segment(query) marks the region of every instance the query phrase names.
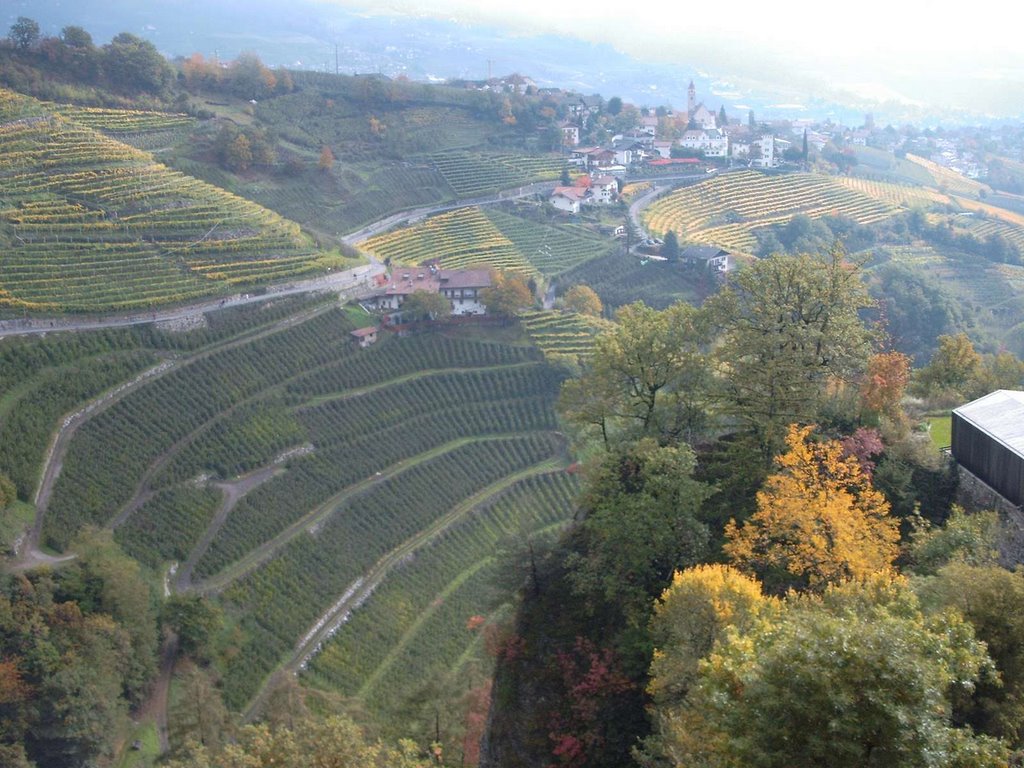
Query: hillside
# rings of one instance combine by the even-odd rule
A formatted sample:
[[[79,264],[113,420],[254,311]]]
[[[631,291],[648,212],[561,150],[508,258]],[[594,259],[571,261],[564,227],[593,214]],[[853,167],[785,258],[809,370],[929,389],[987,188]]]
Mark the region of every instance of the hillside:
[[[715,245],[742,253],[752,253],[757,245],[753,231],[787,221],[797,213],[813,218],[825,216],[844,216],[862,225],[877,222],[895,213],[892,205],[842,186],[825,176],[794,174],[771,176],[750,171],[722,175],[672,193],[658,200],[644,211],[644,223],[653,232],[663,234],[670,230],[676,232],[680,239]]]
[[[348,337],[354,321],[333,305],[294,299],[210,314],[205,329],[183,332],[138,329],[2,342],[3,430],[26,435],[18,445],[4,441],[0,473],[14,478],[21,499],[39,498],[41,542],[62,551],[87,524],[114,531],[114,539],[158,580],[175,563],[170,579],[176,591],[209,595],[225,609],[233,629],[222,637],[223,696],[231,708],[259,707],[271,672],[309,667],[310,683],[359,699],[399,736],[428,726],[414,704],[426,676],[448,691],[484,683],[490,663],[481,639],[506,602],[512,585],[496,588],[499,566],[536,536],[549,539],[572,515],[576,479],[564,472],[567,448],[552,408],[563,375],[514,334],[430,333],[358,350]],[[51,425],[71,409],[79,410],[46,466],[59,471],[42,474]],[[450,728],[461,729],[465,706],[456,695],[443,705]],[[77,386],[53,387],[74,371]]]
[[[186,122],[179,115],[149,115],[129,111],[66,109],[0,90],[0,182],[4,191],[0,212],[0,241],[4,250],[0,289],[0,310],[62,312],[127,310],[185,301],[320,272],[345,260],[320,252],[297,225],[262,207],[164,166],[153,155],[96,130],[137,138],[178,131]]]

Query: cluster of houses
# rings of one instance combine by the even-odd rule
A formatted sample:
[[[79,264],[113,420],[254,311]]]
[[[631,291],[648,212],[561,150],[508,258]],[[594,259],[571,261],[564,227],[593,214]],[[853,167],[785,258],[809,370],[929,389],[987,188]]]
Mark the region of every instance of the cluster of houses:
[[[613,138],[610,144],[600,147],[580,147],[580,127],[586,127],[591,108],[583,97],[578,105],[570,105],[568,119],[559,124],[564,144],[569,150],[569,162],[590,171],[604,170],[610,173],[625,173],[630,166],[652,161],[672,159],[672,149],[688,150],[707,158],[730,159],[747,162],[754,167],[769,168],[777,166],[782,154],[792,142],[768,133],[758,133],[746,125],[732,123],[697,100],[696,89],[691,80],[688,90],[688,108],[684,116],[668,112],[664,116],[644,115],[635,129]],[[666,124],[685,127],[677,139],[657,139],[661,128]]]

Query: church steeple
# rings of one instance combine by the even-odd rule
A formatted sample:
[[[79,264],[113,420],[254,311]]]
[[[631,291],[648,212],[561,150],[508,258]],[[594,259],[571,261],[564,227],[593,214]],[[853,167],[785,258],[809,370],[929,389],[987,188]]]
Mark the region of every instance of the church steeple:
[[[693,82],[691,79],[688,89],[688,113],[691,117],[697,105],[696,102],[696,90]]]

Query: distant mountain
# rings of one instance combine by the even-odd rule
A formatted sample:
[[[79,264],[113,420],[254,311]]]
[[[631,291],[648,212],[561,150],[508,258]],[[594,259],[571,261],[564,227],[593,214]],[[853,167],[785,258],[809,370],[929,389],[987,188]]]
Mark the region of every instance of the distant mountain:
[[[125,30],[150,40],[167,56],[187,56],[194,52],[229,60],[250,49],[272,66],[347,73],[377,72],[390,76],[405,75],[415,80],[478,79],[517,72],[529,76],[541,86],[556,86],[609,97],[615,95],[639,105],[686,107],[688,82],[695,82],[698,98],[716,111],[722,105],[732,116],[744,119],[751,109],[759,119],[811,117],[859,125],[865,112],[874,111],[876,121],[922,118],[919,110],[912,114],[903,106],[891,105],[888,111],[874,99],[849,94],[842,100],[825,95],[825,85],[766,61],[757,79],[714,71],[696,58],[671,62],[642,61],[606,45],[563,36],[514,34],[503,29],[423,16],[368,14],[326,3],[303,0],[284,4],[238,0],[138,3],[133,0],[77,0],[72,6],[60,0],[14,0],[0,21],[6,28],[21,14],[38,20],[44,34],[56,34],[69,23],[87,28],[99,44]]]

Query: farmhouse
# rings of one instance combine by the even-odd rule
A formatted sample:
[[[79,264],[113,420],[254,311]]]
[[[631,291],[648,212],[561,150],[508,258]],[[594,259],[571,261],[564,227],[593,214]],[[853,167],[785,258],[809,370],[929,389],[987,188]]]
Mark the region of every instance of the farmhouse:
[[[602,175],[593,178],[590,188],[592,196],[591,201],[596,204],[611,204],[617,199],[618,193],[618,183],[616,179],[609,175]]]
[[[1024,391],[997,390],[952,411],[951,453],[962,469],[988,486],[1015,508],[1024,504]]]
[[[442,294],[450,301],[452,315],[485,314],[481,293],[491,285],[490,271],[486,269],[456,270],[441,270],[434,265],[394,273],[381,292],[372,298],[378,310],[398,310],[409,296],[418,291]]]
[[[726,272],[728,268],[728,252],[715,246],[693,245],[681,250],[680,259],[683,263],[700,266],[720,272]]]
[[[439,270],[440,282],[440,291],[451,303],[453,315],[466,315],[470,314],[479,315],[485,314],[486,310],[483,304],[481,295],[483,291],[491,286],[491,274],[489,269],[470,269],[468,270]]]
[[[550,198],[550,202],[556,209],[573,214],[578,214],[582,204],[588,200],[591,194],[590,190],[587,188],[572,186],[559,186],[554,189]]]

